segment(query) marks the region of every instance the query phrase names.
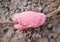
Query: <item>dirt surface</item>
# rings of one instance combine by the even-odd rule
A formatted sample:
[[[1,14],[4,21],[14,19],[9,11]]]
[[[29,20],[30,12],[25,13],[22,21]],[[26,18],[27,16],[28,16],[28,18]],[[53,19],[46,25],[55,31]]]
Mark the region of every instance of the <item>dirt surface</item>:
[[[58,11],[57,15],[50,17],[48,17],[44,25],[35,29],[28,29],[20,31],[15,29],[14,28],[12,24],[0,24],[0,42],[60,42],[60,14]],[[46,15],[51,12],[55,10],[59,7],[60,3],[60,0],[0,0],[0,22],[3,21],[12,21],[11,18],[11,16],[15,13],[27,11],[29,11],[42,12],[46,14]]]

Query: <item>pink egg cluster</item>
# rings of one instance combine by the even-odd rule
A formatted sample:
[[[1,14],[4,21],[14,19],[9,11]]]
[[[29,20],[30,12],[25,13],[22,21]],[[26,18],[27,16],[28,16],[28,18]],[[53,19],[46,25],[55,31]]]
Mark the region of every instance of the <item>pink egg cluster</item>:
[[[39,13],[31,11],[25,11],[27,12],[17,13],[12,16],[12,20],[17,23],[14,24],[14,27],[19,30],[21,30],[32,27],[33,28],[38,27],[44,24],[46,19],[46,15],[43,13]]]

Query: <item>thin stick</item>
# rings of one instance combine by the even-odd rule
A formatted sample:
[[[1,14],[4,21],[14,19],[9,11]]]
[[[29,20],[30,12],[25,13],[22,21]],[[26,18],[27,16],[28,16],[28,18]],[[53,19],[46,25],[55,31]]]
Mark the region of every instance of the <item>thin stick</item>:
[[[14,22],[12,21],[1,21],[0,24],[14,24]]]
[[[52,12],[47,14],[46,16],[49,17],[56,15],[59,11],[60,13],[60,5],[57,10],[56,8],[56,10]]]
[[[47,14],[46,16],[49,17],[56,15],[59,11],[60,13],[60,5],[57,10],[56,8],[56,10],[52,12]],[[12,21],[0,21],[0,24],[14,24],[14,22]]]

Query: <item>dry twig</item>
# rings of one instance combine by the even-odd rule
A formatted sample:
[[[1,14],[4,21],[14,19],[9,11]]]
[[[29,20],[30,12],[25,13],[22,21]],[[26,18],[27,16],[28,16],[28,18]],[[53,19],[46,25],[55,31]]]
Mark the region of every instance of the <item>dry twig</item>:
[[[56,15],[59,11],[60,13],[60,5],[57,10],[56,8],[56,10],[52,12],[47,14],[46,16],[49,17]],[[14,24],[14,22],[12,21],[0,21],[0,24]]]
[[[49,17],[56,15],[59,11],[60,13],[60,5],[57,10],[56,8],[56,10],[52,12],[47,14],[46,16]]]
[[[14,24],[14,22],[12,21],[0,21],[0,24]]]

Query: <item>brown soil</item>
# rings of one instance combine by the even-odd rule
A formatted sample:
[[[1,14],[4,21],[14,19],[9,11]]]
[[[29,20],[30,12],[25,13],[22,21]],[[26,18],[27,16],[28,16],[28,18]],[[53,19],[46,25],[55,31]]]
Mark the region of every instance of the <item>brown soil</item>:
[[[20,31],[15,29],[14,29],[13,25],[9,24],[0,24],[0,42],[60,42],[60,12],[57,13],[57,14],[51,17],[48,17],[44,25],[35,29],[28,29]],[[56,8],[57,10],[60,4],[60,0],[0,0],[0,21],[12,21],[11,18],[11,16],[15,13],[27,11],[30,11],[41,12],[45,13],[47,16],[48,13],[52,13],[51,12],[56,10]]]

